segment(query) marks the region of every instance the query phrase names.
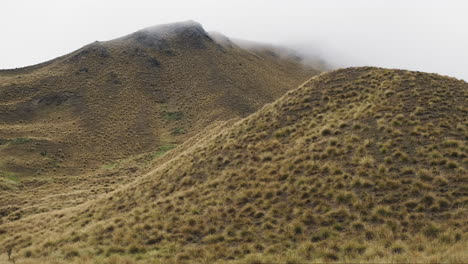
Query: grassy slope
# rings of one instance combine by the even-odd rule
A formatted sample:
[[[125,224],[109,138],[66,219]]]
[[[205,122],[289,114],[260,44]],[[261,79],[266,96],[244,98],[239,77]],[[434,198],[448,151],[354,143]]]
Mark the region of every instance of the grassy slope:
[[[25,219],[2,227],[0,242],[3,248],[13,248],[17,257],[37,263],[40,259],[105,263],[130,263],[137,260],[154,263],[189,262],[268,263],[275,262],[296,263],[329,261],[396,262],[439,262],[462,263],[467,261],[468,209],[467,143],[468,133],[468,83],[433,74],[372,68],[351,68],[320,75],[308,83],[221,132],[205,133],[208,138],[188,148],[130,185],[78,207]]]
[[[236,47],[224,47],[211,40],[205,32],[194,25],[187,28],[187,32],[196,31],[196,35],[179,35],[167,37],[162,48],[153,43],[160,43],[160,38],[153,39],[158,33],[137,33],[110,42],[94,43],[39,69],[0,72],[0,81],[2,124],[0,135],[4,140],[31,136],[39,147],[43,141],[59,144],[67,160],[62,161],[60,152],[51,145],[49,149],[45,146],[40,149],[48,152],[49,156],[73,167],[79,159],[80,164],[89,163],[93,164],[115,158],[125,158],[130,155],[149,150],[167,141],[183,141],[214,120],[224,120],[252,113],[264,104],[277,98],[309,77],[310,73],[298,63],[278,59],[273,56],[260,56]]]
[[[212,40],[199,24],[193,23],[180,26],[173,34],[165,35],[157,30],[143,30],[122,38],[106,42],[96,42],[72,53],[40,65],[23,69],[0,71],[0,188],[2,192],[0,202],[0,222],[13,220],[30,214],[80,203],[126,183],[142,171],[141,165],[133,164],[130,172],[116,172],[116,165],[144,154],[155,157],[195,135],[214,122],[245,116],[277,98],[307,79],[314,70],[306,69],[298,62],[282,59],[263,53],[256,54],[233,46],[222,46]]]

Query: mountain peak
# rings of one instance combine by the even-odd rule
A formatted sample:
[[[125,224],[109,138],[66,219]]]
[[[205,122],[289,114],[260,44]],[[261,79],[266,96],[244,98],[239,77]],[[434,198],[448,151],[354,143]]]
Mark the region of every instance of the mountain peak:
[[[124,40],[129,40],[134,41],[148,47],[157,47],[161,48],[170,46],[169,42],[175,41],[188,48],[205,48],[204,41],[213,41],[209,35],[204,29],[201,24],[192,20],[167,24],[158,25],[142,29],[124,38]]]
[[[154,34],[169,37],[189,32],[196,33],[203,35],[207,34],[202,25],[196,21],[190,20],[186,20],[188,21],[184,21],[172,23],[158,25],[145,28],[137,32],[145,32],[149,34]]]

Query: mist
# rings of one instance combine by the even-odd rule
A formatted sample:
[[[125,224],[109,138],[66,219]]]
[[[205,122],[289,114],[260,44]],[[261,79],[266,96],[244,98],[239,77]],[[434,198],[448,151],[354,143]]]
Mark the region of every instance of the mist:
[[[73,51],[96,40],[104,41],[120,37],[150,26],[179,21],[194,20],[202,24],[205,30],[219,32],[231,38],[263,42],[290,47],[307,56],[323,58],[332,68],[365,65],[432,72],[468,80],[468,21],[466,1],[447,0],[441,1],[425,0],[400,1],[367,0],[297,1],[258,0],[218,1],[212,0],[190,1],[159,1],[141,0],[127,1],[113,0],[93,1],[89,0],[71,1],[46,0],[42,1],[7,0],[2,3],[0,22],[3,26],[0,48],[0,69],[22,67],[46,61]]]

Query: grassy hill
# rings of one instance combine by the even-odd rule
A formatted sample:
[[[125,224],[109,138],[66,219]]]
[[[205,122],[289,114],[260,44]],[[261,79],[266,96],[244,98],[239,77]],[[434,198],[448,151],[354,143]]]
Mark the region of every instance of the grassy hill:
[[[366,67],[344,69],[322,74],[244,119],[217,130],[207,131],[194,143],[167,153],[173,155],[150,172],[122,188],[76,207],[26,218],[0,226],[0,246],[17,258],[19,263],[61,262],[66,263],[134,263],[287,263],[332,262],[466,263],[468,242],[468,157],[468,83],[434,74]]]
[[[233,45],[227,46],[214,41],[197,22],[184,22],[147,28],[121,38],[104,42],[95,42],[72,53],[42,64],[20,69],[0,71],[0,189],[2,193],[0,201],[0,222],[19,218],[34,212],[40,212],[70,204],[80,203],[100,193],[107,192],[133,179],[142,166],[136,162],[130,170],[118,171],[120,165],[136,159],[147,161],[160,156],[216,122],[247,116],[265,104],[274,100],[318,72],[293,59],[276,57],[274,51],[257,53]],[[52,207],[50,201],[57,201]]]
[[[55,162],[73,167],[77,165],[94,164],[151,150],[155,147],[174,142],[181,142],[215,120],[223,120],[246,115],[253,112],[264,104],[270,102],[304,81],[310,76],[310,72],[295,61],[279,59],[273,56],[259,55],[233,46],[229,47],[218,44],[195,21],[154,27],[142,30],[122,38],[106,42],[96,42],[70,54],[39,66],[0,72],[0,89],[1,137],[4,142],[33,143],[43,147],[37,150]],[[22,169],[34,172],[36,168],[26,167]]]

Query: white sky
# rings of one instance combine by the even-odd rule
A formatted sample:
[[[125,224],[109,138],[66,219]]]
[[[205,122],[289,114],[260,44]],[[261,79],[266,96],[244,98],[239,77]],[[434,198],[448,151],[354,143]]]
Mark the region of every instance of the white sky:
[[[0,6],[0,68],[14,68],[39,63],[70,52],[96,40],[107,40],[119,37],[149,26],[191,19],[200,22],[207,31],[218,31],[230,37],[295,46],[312,53],[319,53],[326,59],[340,66],[368,65],[435,72],[468,80],[468,0],[462,0],[266,0],[185,0],[134,0],[130,1],[112,0],[2,0]]]

